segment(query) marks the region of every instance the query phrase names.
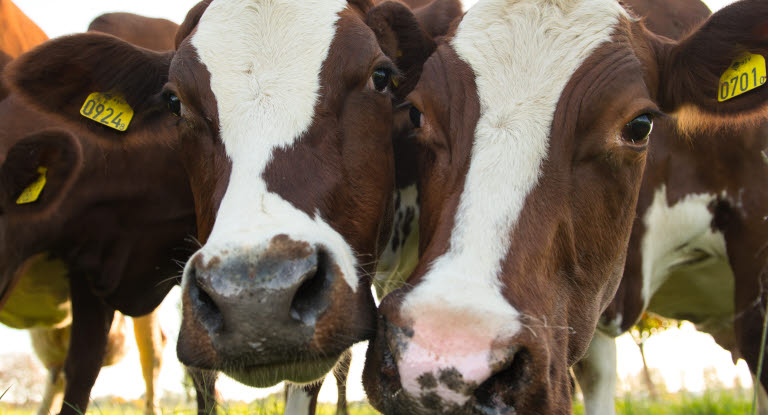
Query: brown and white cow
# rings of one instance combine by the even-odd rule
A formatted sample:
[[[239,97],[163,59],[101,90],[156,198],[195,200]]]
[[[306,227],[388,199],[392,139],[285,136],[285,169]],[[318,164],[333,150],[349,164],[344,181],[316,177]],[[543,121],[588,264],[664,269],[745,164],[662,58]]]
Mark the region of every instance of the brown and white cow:
[[[768,52],[768,2],[747,0],[723,10],[693,35],[678,43],[651,33],[615,0],[481,0],[464,16],[453,37],[439,47],[425,64],[420,81],[409,97],[411,119],[418,130],[415,139],[424,146],[420,174],[420,259],[405,287],[387,295],[380,307],[379,330],[369,349],[364,381],[371,402],[386,414],[571,413],[569,369],[586,351],[600,315],[612,298],[622,273],[653,120],[663,113],[686,121],[690,129],[746,123],[763,116],[768,88],[762,88],[723,103],[717,102],[719,77],[742,51]]]
[[[401,3],[387,2],[376,5],[367,0],[261,1],[204,1],[190,12],[177,37],[177,51],[172,55],[153,54],[112,38],[90,34],[63,38],[22,57],[10,73],[11,84],[41,108],[74,120],[82,101],[90,91],[120,91],[135,110],[134,132],[145,135],[172,124],[181,138],[180,148],[194,193],[199,237],[205,244],[184,270],[184,317],[177,350],[184,364],[223,370],[245,383],[264,387],[285,379],[302,382],[314,381],[331,369],[346,348],[373,335],[375,309],[369,287],[376,260],[389,236],[394,185],[394,162],[392,154],[392,98],[405,94],[417,80],[422,62],[434,49],[433,30],[422,30],[418,19],[430,14],[414,13]],[[125,143],[125,135],[104,129],[99,133]],[[435,17],[447,27],[450,14]],[[456,1],[442,1],[459,11]]]
[[[712,334],[719,344],[733,353],[734,359],[744,357],[753,373],[756,372],[762,325],[761,313],[764,309],[763,270],[766,263],[764,244],[768,236],[764,220],[768,211],[768,195],[762,183],[768,172],[763,153],[768,146],[768,123],[723,129],[712,128],[690,131],[675,118],[658,121],[651,138],[651,145],[636,212],[637,219],[630,238],[626,268],[615,298],[604,313],[587,355],[573,368],[584,393],[586,411],[590,414],[613,414],[616,371],[616,346],[613,338],[629,330],[647,310],[672,318],[690,320],[701,330]],[[700,0],[678,0],[664,4],[645,0],[633,0],[627,5],[643,19],[648,29],[672,39],[681,39],[693,28],[705,21],[711,13]],[[768,413],[765,402],[761,402],[761,413]]]
[[[23,103],[15,93],[0,101],[0,125],[4,126],[0,146],[0,265],[0,307],[4,318],[25,319],[23,327],[38,326],[40,321],[30,323],[23,309],[7,306],[19,292],[13,287],[29,275],[30,267],[51,266],[53,270],[40,278],[63,277],[64,297],[71,297],[72,324],[70,342],[64,347],[62,335],[70,329],[35,329],[34,344],[58,348],[36,348],[52,370],[51,375],[61,375],[57,369],[64,353],[63,371],[68,381],[61,413],[76,413],[75,408],[85,409],[91,389],[108,349],[108,333],[115,309],[130,315],[139,316],[153,311],[176,280],[173,276],[180,271],[176,261],[184,261],[193,249],[184,240],[195,232],[193,203],[187,179],[173,146],[173,133],[145,139],[129,133],[137,141],[130,148],[105,141],[88,131],[86,119],[65,127],[61,123]],[[126,34],[133,43],[152,38],[148,46],[164,49],[173,48],[175,32],[168,21],[124,14],[108,14],[94,21],[89,29]],[[157,412],[157,401],[154,391],[163,339],[155,318],[151,315],[133,320],[147,387],[147,413]],[[17,204],[16,200],[22,190],[39,177],[37,167],[48,167],[47,181],[38,200],[29,204]],[[194,378],[205,391],[199,394],[201,412],[205,412],[205,400],[212,395],[212,384],[202,384],[203,375]],[[144,30],[133,34],[125,26],[134,27],[144,21]],[[69,298],[63,298],[61,304],[69,310]],[[45,281],[46,287],[59,284],[54,281]],[[61,383],[52,377],[50,387]]]

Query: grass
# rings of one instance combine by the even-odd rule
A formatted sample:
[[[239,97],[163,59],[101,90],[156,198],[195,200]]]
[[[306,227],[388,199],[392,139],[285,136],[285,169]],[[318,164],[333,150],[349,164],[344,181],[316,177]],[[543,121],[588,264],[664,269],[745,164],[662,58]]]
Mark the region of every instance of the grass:
[[[628,394],[621,398],[616,398],[616,415],[745,415],[751,413],[751,397],[745,396],[740,398],[735,396],[732,391],[708,391],[701,395],[684,394],[672,394],[658,401],[634,398]],[[584,415],[584,410],[581,403],[575,403],[574,408],[574,415]]]
[[[701,395],[685,394],[672,394],[657,402],[631,397],[628,393],[625,397],[616,399],[617,415],[742,415],[749,414],[751,409],[751,399],[746,396],[739,398],[729,390],[707,392]],[[247,403],[228,402],[221,405],[218,415],[282,415],[284,406],[280,399],[274,397]],[[85,415],[143,415],[142,405],[136,403],[128,402],[123,404],[103,403],[93,403]],[[37,411],[34,406],[22,407],[0,402],[0,415],[32,415]],[[363,402],[354,402],[349,405],[350,415],[375,415],[379,413]],[[163,415],[194,415],[191,405],[175,409],[163,408]],[[335,415],[335,405],[322,403],[318,407],[317,415]],[[585,415],[582,403],[575,403],[574,408],[574,415]]]

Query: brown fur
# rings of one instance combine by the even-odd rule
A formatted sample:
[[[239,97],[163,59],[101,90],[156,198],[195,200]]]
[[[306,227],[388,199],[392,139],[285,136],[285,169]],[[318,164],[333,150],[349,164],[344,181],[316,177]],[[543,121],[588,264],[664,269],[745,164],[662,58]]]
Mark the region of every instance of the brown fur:
[[[195,232],[191,193],[179,157],[171,146],[173,134],[165,126],[153,132],[168,140],[143,139],[141,131],[129,130],[123,135],[136,144],[131,147],[115,145],[92,133],[91,121],[77,119],[64,129],[62,123],[25,105],[16,94],[0,102],[0,122],[4,133],[0,142],[0,158],[2,173],[0,184],[0,243],[4,248],[1,257],[0,304],[18,274],[17,269],[28,257],[45,251],[65,262],[70,271],[73,318],[71,342],[64,369],[68,381],[64,400],[77,408],[85,409],[107,345],[107,333],[115,308],[128,315],[138,316],[153,311],[174,284],[179,268],[176,261],[184,261],[191,251],[184,240]],[[15,198],[36,176],[36,168],[41,165],[49,167],[48,182],[38,201],[29,205],[15,205]],[[68,58],[49,43],[39,47],[36,52],[49,50],[65,66]],[[61,408],[61,414],[75,414],[71,406]],[[78,108],[83,104],[73,101],[70,108]],[[107,35],[82,35],[116,39]]]
[[[501,337],[495,347],[516,349],[514,360],[523,362],[514,373],[503,373],[483,385],[467,405],[449,413],[483,413],[513,409],[517,413],[571,413],[571,386],[567,369],[584,354],[600,314],[608,305],[620,282],[646,158],[645,147],[614,139],[625,123],[644,112],[655,112],[654,104],[670,114],[687,105],[697,106],[715,124],[719,115],[744,115],[741,121],[757,118],[766,110],[765,98],[768,88],[758,89],[753,95],[719,104],[716,99],[717,79],[743,44],[758,53],[768,46],[768,40],[751,35],[765,23],[768,13],[765,1],[751,0],[728,7],[680,44],[652,33],[640,22],[621,20],[611,41],[597,48],[572,77],[561,95],[550,132],[549,150],[538,184],[527,197],[506,257],[502,261],[501,281],[506,300],[524,315],[522,323],[528,328],[508,339]],[[446,43],[425,63],[422,77],[409,99],[422,112],[426,123],[416,137],[425,149],[420,159],[420,261],[405,287],[388,295],[380,304],[381,325],[369,349],[364,381],[371,403],[386,414],[405,413],[425,414],[440,413],[440,401],[410,397],[401,387],[396,363],[399,350],[407,346],[410,324],[400,314],[401,304],[413,287],[418,286],[431,263],[446,252],[471,155],[475,128],[480,110],[472,71]]]
[[[762,270],[766,262],[764,244],[768,236],[763,218],[768,199],[761,179],[768,173],[762,154],[768,146],[768,124],[760,120],[741,117],[726,117],[713,121],[712,116],[693,106],[684,106],[678,113],[687,112],[691,114],[657,122],[651,139],[652,144],[636,211],[636,218],[643,218],[661,184],[666,186],[668,202],[671,206],[692,193],[726,194],[732,197],[718,201],[711,209],[714,216],[713,229],[724,234],[730,264],[735,277],[736,336],[730,341],[717,340],[721,345],[731,350],[735,357],[742,357],[741,349],[747,351],[744,355],[753,373],[757,370],[757,356],[762,320],[760,312],[764,299]],[[618,332],[611,330],[608,334],[615,336],[627,331],[634,325],[645,311],[641,292],[643,280],[641,243],[646,231],[643,221],[638,219],[633,226],[624,274],[616,296],[603,315],[603,322],[608,324],[621,314],[622,324]],[[685,30],[677,31],[677,26],[653,13],[645,19],[647,25],[673,38],[681,37]],[[696,0],[672,3],[700,3],[687,10],[681,10],[679,20],[690,22],[691,27],[697,25],[706,6]],[[672,315],[671,318],[688,318],[698,322],[703,316]],[[680,128],[682,120],[693,120],[693,126]],[[639,5],[633,8],[642,15],[644,1],[638,0]],[[764,387],[768,386],[768,379],[764,376],[761,380]],[[737,203],[733,198],[736,194],[739,199]]]
[[[208,4],[203,1],[189,13],[176,38],[177,52],[163,55],[136,48],[109,36],[93,34],[78,35],[60,39],[25,56],[15,63],[8,78],[17,91],[37,107],[55,113],[70,124],[79,124],[79,107],[87,94],[95,90],[115,90],[123,93],[136,112],[129,135],[93,125],[107,147],[130,148],[151,142],[172,144],[175,134],[164,129],[175,125],[181,138],[180,151],[193,192],[200,240],[204,242],[210,233],[222,197],[227,187],[231,167],[219,137],[217,104],[210,90],[210,74],[202,66],[188,40]],[[375,35],[365,23],[362,13],[373,12],[372,3],[355,1],[341,16],[331,51],[320,75],[322,91],[317,104],[317,118],[305,135],[292,149],[276,151],[264,175],[270,189],[310,215],[317,211],[344,236],[361,259],[360,275],[369,275],[388,235],[391,212],[391,196],[394,189],[394,164],[392,152],[391,97],[371,91],[367,86],[374,66],[385,60]],[[374,324],[374,309],[367,278],[363,278],[355,294],[338,278],[336,288],[332,290],[330,311],[322,315],[317,325],[316,335],[304,350],[291,351],[291,361],[338,354],[356,341],[368,337]],[[179,341],[179,354],[183,361],[204,367],[226,367],[211,346],[207,332],[200,327],[184,295],[184,322]],[[398,69],[406,76],[398,94],[405,94],[408,80],[430,52],[429,43],[421,41],[424,31],[415,36],[389,36],[409,60]],[[164,85],[166,93],[175,93],[181,100],[185,108],[180,119],[169,114],[162,99]],[[423,54],[421,61],[409,54],[413,49]],[[450,18],[446,15],[430,21],[439,22]],[[378,32],[386,36],[389,29],[385,26]],[[414,30],[411,19],[408,30]],[[397,7],[384,4],[377,7]],[[248,361],[260,356],[249,356]]]
[[[175,49],[174,38],[180,26],[166,19],[150,18],[129,13],[108,13],[100,16],[92,21],[88,28],[88,32],[101,32],[110,34],[135,45],[139,45],[145,48],[156,51],[169,51]]]
[[[317,211],[346,238],[365,265],[361,271],[362,275],[371,275],[376,258],[383,247],[379,245],[380,233],[389,231],[382,223],[391,203],[390,197],[394,188],[391,140],[391,104],[385,96],[380,97],[363,87],[373,69],[370,65],[380,47],[369,27],[361,20],[357,9],[342,12],[335,39],[320,76],[323,91],[315,111],[319,115],[303,139],[289,149],[277,150],[264,174],[268,188],[311,216]],[[219,137],[211,139],[202,134],[216,134],[218,129],[207,126],[218,121],[214,98],[208,86],[209,73],[196,61],[191,47],[184,40],[171,67],[170,88],[179,96],[189,110],[182,121],[183,148],[197,200],[198,217],[211,218],[200,223],[202,243],[206,240],[228,181],[230,167]],[[371,302],[367,289],[371,281],[364,277],[356,295],[337,277],[331,296],[331,307],[317,323],[314,337],[302,355],[332,355],[340,353],[350,345],[347,340],[364,339],[372,325]],[[375,17],[378,34],[388,37],[394,56],[398,47],[410,53],[409,60],[398,62],[405,81],[412,79],[419,54],[424,58],[430,50],[421,45],[423,33],[419,27],[399,28]],[[213,351],[199,352],[212,347],[197,328],[194,318],[185,318],[179,343],[182,357],[194,349],[194,359],[184,360],[191,364],[212,367],[203,357],[213,357]],[[368,16],[375,16],[382,11],[396,9],[402,5],[385,2],[368,11]],[[217,170],[203,166],[210,163],[198,154],[212,154],[211,160],[222,159],[222,168]],[[416,37],[391,36],[398,33],[417,33]],[[351,91],[342,86],[350,82],[359,86]],[[407,81],[398,88],[407,92]],[[354,139],[361,136],[371,137],[367,140]],[[400,8],[397,13],[409,13]],[[299,172],[296,165],[304,166]]]
[[[10,0],[0,0],[0,51],[13,58],[49,39],[46,34]]]

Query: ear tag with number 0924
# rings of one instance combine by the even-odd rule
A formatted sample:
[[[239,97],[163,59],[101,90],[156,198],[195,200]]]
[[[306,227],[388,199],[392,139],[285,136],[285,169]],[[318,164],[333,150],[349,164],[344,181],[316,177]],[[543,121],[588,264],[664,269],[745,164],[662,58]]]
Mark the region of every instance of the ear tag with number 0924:
[[[81,115],[111,128],[121,131],[126,131],[134,115],[134,111],[121,95],[114,93],[93,93],[89,95],[80,111]]]
[[[27,204],[32,203],[38,200],[41,193],[47,183],[47,179],[46,175],[48,170],[46,167],[38,167],[37,172],[39,173],[39,177],[31,184],[23,190],[21,194],[16,201],[17,205]]]
[[[718,101],[721,102],[728,100],[766,84],[766,66],[765,59],[762,55],[746,52],[736,57],[724,74],[720,78],[718,93]]]

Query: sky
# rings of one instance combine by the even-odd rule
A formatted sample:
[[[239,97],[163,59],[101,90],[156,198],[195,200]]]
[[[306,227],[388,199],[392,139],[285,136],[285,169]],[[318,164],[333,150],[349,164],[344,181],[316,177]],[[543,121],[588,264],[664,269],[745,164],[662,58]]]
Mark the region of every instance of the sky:
[[[661,371],[669,390],[674,391],[684,387],[690,391],[704,390],[703,371],[709,367],[713,368],[722,382],[728,387],[737,376],[743,385],[751,385],[751,378],[745,363],[733,364],[730,354],[717,346],[710,336],[696,332],[692,325],[686,323],[681,330],[673,329],[651,338],[646,345],[646,356],[650,367]],[[123,11],[164,18],[180,23],[197,0],[13,0],[17,5],[51,37],[84,31],[93,18],[106,12]],[[93,391],[93,397],[116,394],[129,399],[139,398],[144,392],[135,344],[131,343],[131,351],[122,362],[115,366],[103,369]],[[162,326],[169,339],[164,355],[164,366],[161,373],[160,386],[163,390],[181,392],[182,369],[175,356],[175,338],[179,326],[178,289],[174,289],[161,307]],[[627,335],[618,338],[620,387],[627,388],[627,379],[641,371],[642,363],[637,347]],[[279,390],[279,386],[274,388],[257,390],[243,386],[229,379],[221,379],[217,387],[225,399],[251,400]],[[0,354],[30,351],[27,332],[8,329],[0,325]],[[348,388],[349,400],[359,400],[365,396],[360,381],[366,344],[359,344],[353,348],[354,355]],[[321,400],[335,402],[336,396],[335,382],[331,376],[321,391]],[[704,0],[714,12],[732,1],[726,0]],[[464,0],[465,9],[478,0]]]

